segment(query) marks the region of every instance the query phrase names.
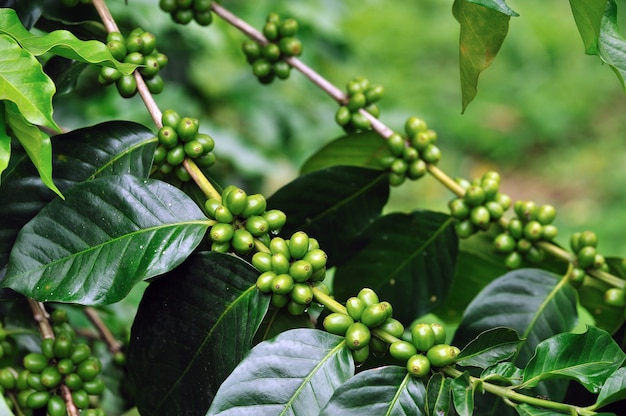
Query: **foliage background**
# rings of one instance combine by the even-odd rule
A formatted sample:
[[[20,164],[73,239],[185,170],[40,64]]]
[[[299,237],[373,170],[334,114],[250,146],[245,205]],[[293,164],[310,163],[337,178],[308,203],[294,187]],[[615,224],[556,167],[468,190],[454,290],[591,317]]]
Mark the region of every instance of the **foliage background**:
[[[270,10],[299,19],[305,51],[302,59],[339,86],[359,74],[385,86],[386,97],[381,103],[383,121],[399,130],[408,115],[423,116],[438,133],[444,156],[440,166],[449,173],[474,179],[490,167],[503,173],[503,190],[515,199],[523,198],[556,205],[559,214],[555,223],[561,231],[560,244],[566,244],[570,232],[591,229],[599,234],[601,252],[606,255],[623,255],[626,247],[619,224],[624,218],[626,163],[624,144],[626,98],[615,75],[595,57],[586,56],[567,3],[530,0],[509,4],[521,16],[511,19],[509,34],[494,64],[480,77],[478,97],[462,115],[458,69],[458,25],[451,13],[451,2],[436,0],[413,1],[393,0],[315,0],[290,2],[226,0],[227,6],[259,28]],[[276,82],[270,87],[258,84],[239,49],[244,36],[219,20],[207,30],[192,23],[187,28],[174,25],[153,0],[130,0],[128,5],[119,0],[110,2],[111,11],[127,30],[137,25],[156,33],[160,49],[171,58],[163,73],[167,89],[156,98],[160,106],[201,118],[201,129],[216,137],[216,153],[224,160],[217,166],[223,179],[269,194],[296,175],[298,167],[315,148],[343,133],[330,122],[337,106],[297,72],[286,82]],[[114,88],[103,89],[97,85],[95,72],[86,72],[80,80],[81,95],[56,97],[56,120],[70,129],[119,117],[152,125],[138,97],[121,101]],[[408,210],[420,206],[443,210],[450,194],[431,179],[394,189],[391,209]]]

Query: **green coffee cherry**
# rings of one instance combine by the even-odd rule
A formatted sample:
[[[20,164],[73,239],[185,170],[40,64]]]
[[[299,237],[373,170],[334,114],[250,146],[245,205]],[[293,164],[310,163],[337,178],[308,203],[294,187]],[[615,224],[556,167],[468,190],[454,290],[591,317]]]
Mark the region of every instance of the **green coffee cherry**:
[[[293,277],[294,281],[299,282],[304,282],[310,279],[313,274],[313,269],[310,263],[304,260],[298,260],[290,264],[289,270],[289,274]]]
[[[434,332],[432,328],[429,324],[423,323],[418,323],[412,328],[411,333],[413,345],[417,348],[418,351],[428,351],[435,343],[435,336]]]
[[[401,337],[404,332],[404,328],[403,324],[399,321],[393,318],[388,318],[379,327],[379,329],[388,333],[396,337]]]
[[[91,349],[88,345],[84,344],[76,344],[70,358],[73,363],[77,364],[83,361],[91,356]]]
[[[550,241],[555,239],[558,233],[558,230],[556,226],[551,224],[546,224],[548,225],[544,225],[542,229],[542,233],[541,237],[543,240]]]
[[[272,292],[272,288],[273,280],[277,275],[274,271],[270,270],[264,272],[258,277],[256,282],[256,286],[260,291],[264,293],[268,293]]]
[[[363,300],[357,297],[350,297],[346,302],[346,309],[351,318],[356,321],[360,320],[363,312],[367,306]]]
[[[505,254],[511,253],[516,247],[516,243],[515,239],[506,233],[498,234],[494,240],[494,246],[497,252]]]
[[[445,343],[446,339],[446,331],[444,326],[438,323],[431,323],[431,329],[432,329],[435,336],[435,345]]]
[[[231,224],[221,223],[217,223],[211,227],[210,233],[209,233],[211,240],[217,243],[224,243],[228,242],[233,238],[234,234],[234,229]]]
[[[170,149],[166,157],[167,163],[172,166],[176,166],[182,164],[186,156],[183,144],[177,144],[174,148]]]
[[[49,416],[67,416],[67,411],[65,401],[59,396],[54,395],[49,398],[47,405],[47,411]]]
[[[392,343],[389,347],[389,352],[392,357],[403,362],[405,362],[414,355],[418,353],[414,345],[409,342],[401,340],[402,341],[397,341]]]
[[[279,274],[288,274],[290,266],[289,259],[282,253],[277,253],[272,255],[272,270]]]
[[[16,386],[17,373],[11,368],[4,368],[0,370],[0,386],[6,390],[10,390],[15,388]]]
[[[286,221],[286,216],[283,211],[277,210],[271,210],[265,211],[262,215],[268,222],[269,226],[272,231],[277,231],[281,229],[285,225]]]
[[[358,364],[365,362],[369,356],[370,350],[370,345],[369,343],[363,347],[356,349],[352,350],[352,353],[354,361]]]
[[[213,216],[218,222],[228,224],[232,223],[234,219],[234,216],[230,210],[226,207],[222,205],[220,205],[216,207],[214,211]]]
[[[445,344],[440,344],[432,346],[427,352],[426,355],[432,366],[437,367],[444,367],[451,364],[455,362],[459,352],[458,348]]]
[[[76,374],[78,374],[84,382],[92,380],[101,372],[102,366],[100,360],[92,356],[78,364],[76,371]]]
[[[326,331],[334,334],[343,336],[346,332],[348,328],[355,322],[350,316],[340,313],[331,313],[324,318],[323,325]]]
[[[304,254],[303,260],[309,262],[313,268],[314,273],[315,272],[325,267],[327,263],[327,255],[323,250],[319,249],[313,249]]]
[[[288,249],[292,259],[302,259],[308,252],[309,242],[309,238],[307,234],[302,231],[298,231],[293,234],[290,239]]]
[[[431,364],[428,358],[421,354],[415,354],[408,359],[406,365],[408,372],[412,375],[416,377],[424,377],[429,374],[431,368]]]
[[[77,408],[81,409],[85,409],[88,408],[89,404],[89,397],[85,390],[77,390],[76,391],[72,391],[71,396],[73,401]]]
[[[469,218],[464,220],[456,222],[455,225],[455,231],[458,237],[462,239],[467,238],[474,234],[477,229]]]
[[[58,361],[57,366],[57,370],[58,370],[60,374],[65,375],[72,373],[74,370],[74,364],[75,364],[71,359],[67,358],[66,359],[62,359]],[[87,358],[89,357],[84,357]]]
[[[541,205],[537,210],[536,214],[536,218],[542,225],[546,225],[552,223],[556,216],[556,209],[551,205]]]
[[[370,328],[374,328],[380,325],[388,318],[388,314],[387,307],[381,303],[378,303],[367,306],[362,312],[360,321]]]
[[[539,221],[533,220],[527,223],[524,227],[523,233],[524,237],[530,241],[537,241],[542,237],[543,227]]]
[[[473,225],[480,229],[487,229],[491,220],[491,216],[488,210],[483,205],[479,205],[472,208],[470,212],[470,220]]]
[[[43,391],[47,390],[47,387],[42,384],[41,381],[41,375],[37,373],[28,373],[26,380],[29,387],[37,391]]]
[[[268,253],[262,252],[256,252],[252,257],[251,262],[253,266],[263,273],[272,270],[271,261],[272,256]]]
[[[170,109],[166,109],[162,114],[162,118],[161,119],[163,126],[171,127],[175,129],[179,123],[181,119],[180,115],[174,110]]]
[[[32,409],[40,409],[46,407],[50,398],[50,393],[47,391],[37,391],[29,394],[26,400],[26,407]]]
[[[369,306],[380,302],[378,296],[375,291],[369,288],[362,288],[357,295],[357,297],[367,306]]]
[[[84,381],[83,388],[87,394],[92,395],[98,395],[102,394],[105,388],[105,385],[102,379],[98,378],[96,378],[88,381]]]
[[[578,267],[585,269],[592,266],[595,260],[596,250],[594,246],[586,245],[581,248],[577,255],[577,259]]]
[[[397,133],[393,133],[387,140],[387,145],[390,151],[394,156],[399,157],[403,154],[404,150],[407,148],[405,139],[401,135]]]
[[[119,94],[124,98],[130,98],[134,96],[137,92],[137,86],[136,81],[133,75],[122,75],[122,77],[115,82],[115,84]]]
[[[523,259],[521,254],[516,251],[512,251],[514,252],[509,253],[505,259],[505,265],[507,268],[512,270],[521,267]]]
[[[360,322],[355,322],[350,325],[346,331],[345,336],[346,345],[351,349],[354,350],[362,348],[368,344],[371,338],[371,334],[369,328],[364,324]]]
[[[307,305],[312,302],[313,297],[313,293],[312,289],[308,284],[296,282],[293,287],[292,291],[290,293],[291,299],[295,302],[302,305]]]
[[[66,376],[64,380],[64,384],[69,388],[74,391],[79,390],[81,389],[83,385],[83,381],[81,377],[79,375],[75,373],[71,373]]]
[[[47,366],[41,373],[40,380],[42,385],[48,388],[53,388],[59,385],[61,381],[62,377],[61,373],[56,369],[58,368],[51,366]]]
[[[609,288],[604,295],[604,300],[607,305],[623,308],[626,304],[626,298],[625,293],[623,289],[615,288]]]
[[[485,201],[485,193],[482,187],[475,185],[471,185],[466,191],[464,198],[467,204],[472,207],[479,206]]]
[[[32,352],[27,354],[23,359],[23,367],[29,371],[36,373],[39,373],[48,366],[48,359],[43,354],[39,353]]]
[[[281,295],[285,295],[289,293],[293,290],[295,283],[292,277],[288,274],[278,274],[273,278],[272,283],[272,289],[273,293]]]
[[[54,358],[54,338],[44,338],[41,343],[41,349],[42,353],[46,358],[50,359]]]
[[[287,311],[292,315],[297,316],[302,315],[306,310],[308,305],[307,304],[303,304],[293,301],[295,300],[291,300],[287,303],[286,307]]]
[[[261,216],[265,212],[267,204],[266,200],[264,196],[260,194],[247,195],[245,208],[241,214],[244,218],[248,218],[254,216]]]
[[[594,232],[590,231],[585,231],[581,233],[578,241],[580,249],[581,248],[586,246],[597,247],[598,243],[598,239],[596,234]]]
[[[426,122],[422,119],[414,116],[408,118],[405,123],[405,131],[408,136],[412,137],[416,135],[421,132],[426,131],[428,128]]]
[[[283,254],[289,261],[291,258],[291,254],[289,250],[289,246],[287,241],[280,237],[274,237],[270,242],[269,248],[272,254],[279,254],[277,253]]]
[[[188,117],[183,117],[176,126],[176,130],[178,134],[180,139],[185,142],[191,141],[195,138],[198,133],[199,126],[199,122],[196,118]]]
[[[234,231],[232,239],[231,244],[235,251],[240,254],[245,254],[249,252],[254,246],[254,238],[250,232],[245,229],[238,229]]]

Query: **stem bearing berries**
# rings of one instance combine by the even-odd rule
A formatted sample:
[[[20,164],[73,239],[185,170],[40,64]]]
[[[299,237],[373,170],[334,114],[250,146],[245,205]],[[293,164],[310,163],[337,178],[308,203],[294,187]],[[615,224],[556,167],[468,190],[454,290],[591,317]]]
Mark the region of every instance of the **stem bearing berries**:
[[[366,130],[370,128],[370,120],[359,111],[363,109],[376,118],[380,115],[380,110],[376,103],[381,99],[384,93],[384,89],[381,85],[375,84],[370,84],[369,80],[363,77],[357,77],[346,84],[347,97],[343,104],[339,107],[335,115],[335,120],[346,132],[351,133]]]
[[[211,9],[212,0],[159,0],[159,6],[160,8],[171,15],[173,21],[179,24],[185,25],[189,23],[194,19],[198,25],[207,26],[211,24],[213,20]]]
[[[163,89],[163,80],[158,73],[167,63],[167,57],[156,49],[156,38],[152,33],[144,31],[140,28],[135,28],[126,39],[120,32],[112,32],[107,35],[107,47],[114,58],[120,61],[142,66],[138,69],[143,77],[149,90],[153,94],[159,94]],[[99,84],[106,85],[115,84],[120,95],[125,98],[129,98],[135,95],[137,91],[136,79],[133,74],[125,75],[114,68],[108,67],[102,67],[98,78]]]

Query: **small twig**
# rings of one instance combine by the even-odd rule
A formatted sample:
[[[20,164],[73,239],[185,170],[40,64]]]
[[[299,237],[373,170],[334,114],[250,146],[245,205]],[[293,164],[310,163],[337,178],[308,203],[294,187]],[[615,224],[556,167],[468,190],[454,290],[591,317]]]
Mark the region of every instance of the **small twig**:
[[[42,338],[54,338],[54,333],[52,329],[48,320],[49,316],[45,309],[44,304],[33,299],[28,298],[28,302],[32,312],[34,320],[36,321]]]
[[[92,0],[92,2],[103,23],[105,27],[108,32],[118,32],[120,31],[108,8],[103,0]]]
[[[123,344],[115,338],[109,329],[104,323],[95,309],[90,307],[85,307],[83,311],[88,318],[100,334],[108,346],[110,352],[114,354],[121,351]]]
[[[217,200],[217,201],[221,201],[221,194],[217,191],[199,168],[194,161],[187,157],[183,160],[183,165],[194,181],[207,198],[213,198]]]
[[[80,416],[79,410],[76,407],[74,403],[71,395],[71,391],[65,384],[61,384],[60,387],[61,395],[65,401],[66,405],[66,409],[68,416]]]
[[[162,122],[162,114],[153,96],[150,92],[142,76],[139,72],[135,70],[134,75],[137,85],[137,89],[141,98],[143,101],[157,128],[163,127]]]

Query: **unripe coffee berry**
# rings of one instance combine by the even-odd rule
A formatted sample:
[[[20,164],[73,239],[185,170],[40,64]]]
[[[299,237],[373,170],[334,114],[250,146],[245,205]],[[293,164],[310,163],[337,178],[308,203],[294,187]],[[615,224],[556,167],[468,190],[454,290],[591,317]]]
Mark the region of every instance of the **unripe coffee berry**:
[[[344,336],[348,328],[355,322],[350,316],[340,313],[331,313],[324,318],[323,325],[326,331],[334,334]]]
[[[383,324],[379,326],[379,329],[388,333],[396,337],[401,337],[404,332],[404,328],[403,324],[399,321],[393,318],[388,318]]]
[[[416,377],[424,377],[429,374],[431,368],[431,364],[428,358],[421,354],[415,354],[408,359],[406,365],[408,372],[412,375]]]
[[[402,341],[397,341],[392,343],[389,347],[389,352],[392,357],[405,363],[409,358],[417,353],[415,346],[409,342],[401,340]]]
[[[293,277],[294,281],[299,282],[304,282],[308,280],[312,277],[313,273],[313,269],[310,263],[304,260],[298,260],[290,264],[289,270],[289,274]]]
[[[506,233],[498,234],[494,240],[494,246],[497,252],[507,254],[513,251],[516,247],[516,243],[515,239]]]
[[[292,277],[288,274],[282,273],[284,274],[279,274],[273,278],[272,283],[272,291],[276,294],[285,295],[291,292],[294,287],[294,281]]]
[[[346,345],[351,349],[354,350],[362,348],[368,344],[371,338],[371,334],[369,328],[364,324],[360,322],[356,322],[351,324],[346,331],[345,336]]]
[[[306,255],[308,251],[309,241],[309,237],[305,232],[301,231],[296,231],[291,237],[289,241],[289,251],[291,258],[296,259],[301,259]]]
[[[438,323],[431,323],[431,330],[432,328],[434,335],[435,333],[435,345],[445,343],[446,339],[446,331],[444,326]]]
[[[358,298],[367,306],[373,305],[380,302],[378,296],[375,291],[369,288],[362,288],[357,295]]]
[[[357,297],[350,297],[346,302],[346,308],[349,315],[353,320],[358,321],[360,320],[363,312],[367,306],[364,301]]]
[[[240,228],[240,229],[235,230],[231,242],[231,244],[235,251],[240,254],[245,254],[251,251],[254,246],[254,238],[250,232],[245,229]]]
[[[273,280],[277,275],[274,271],[270,270],[264,272],[258,277],[256,282],[256,286],[260,291],[264,293],[268,293],[272,292],[272,288]]]
[[[427,352],[426,355],[432,366],[437,367],[444,367],[451,364],[455,362],[459,352],[458,348],[445,344],[440,344],[432,346]]]
[[[585,269],[592,266],[594,263],[596,254],[596,250],[594,246],[584,246],[579,250],[577,255],[577,259],[578,267]]]
[[[361,322],[370,328],[374,328],[380,325],[388,318],[388,314],[387,309],[382,303],[378,303],[371,305],[367,306],[363,311],[360,318]]]
[[[365,362],[369,356],[370,348],[370,347],[371,342],[364,346],[364,347],[353,350],[352,353],[354,361],[358,364]]]
[[[435,343],[435,336],[434,332],[432,328],[429,324],[423,323],[418,323],[412,328],[411,333],[413,345],[417,348],[418,351],[428,351]]]
[[[607,305],[618,307],[622,307],[626,306],[626,298],[625,293],[623,289],[615,288],[609,288],[604,295],[604,300]]]
[[[485,193],[482,187],[475,185],[471,185],[466,191],[464,198],[469,206],[478,206],[482,204],[485,200]]]

